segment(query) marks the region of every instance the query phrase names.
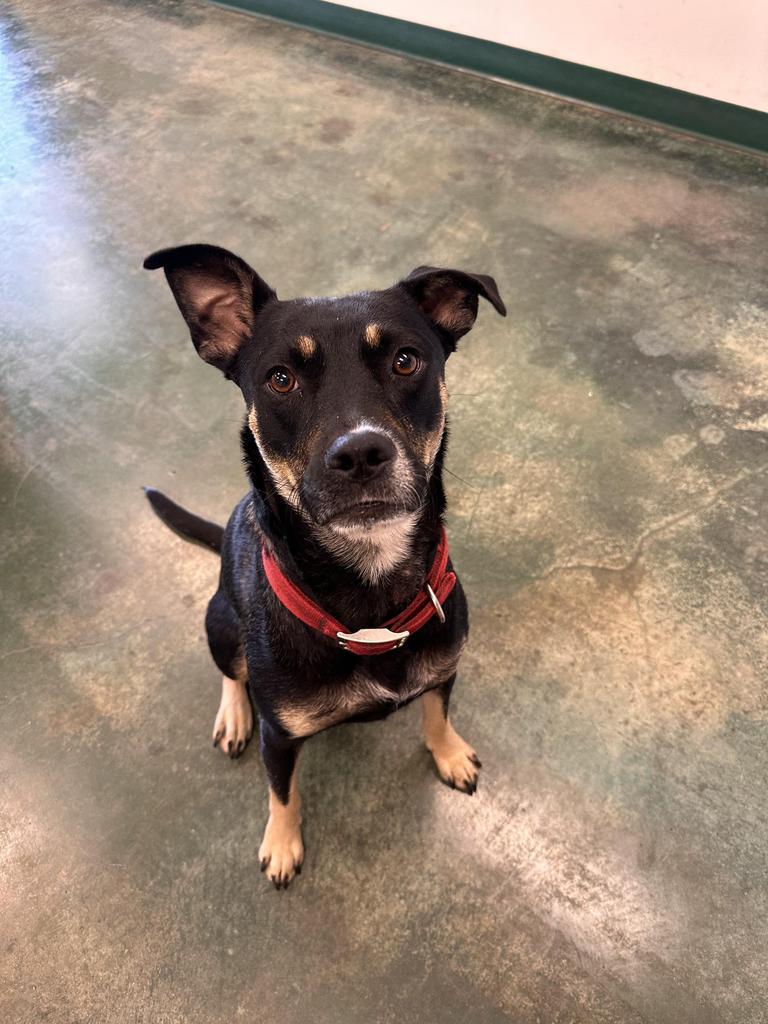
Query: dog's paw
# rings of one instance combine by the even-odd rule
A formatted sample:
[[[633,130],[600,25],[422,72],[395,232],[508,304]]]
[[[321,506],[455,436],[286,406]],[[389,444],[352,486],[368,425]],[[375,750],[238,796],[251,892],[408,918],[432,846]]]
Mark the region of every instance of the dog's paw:
[[[264,837],[258,853],[261,870],[274,885],[276,889],[286,889],[295,875],[300,874],[304,856],[304,849],[301,834],[300,822],[289,822],[276,819],[271,815],[266,827]]]
[[[213,728],[213,745],[232,758],[237,758],[245,749],[253,734],[253,714],[249,698],[244,684],[225,677],[222,684],[222,697]]]
[[[446,785],[472,796],[477,788],[479,777],[479,770],[482,766],[475,751],[452,729],[439,743],[434,743],[430,748],[439,776]]]

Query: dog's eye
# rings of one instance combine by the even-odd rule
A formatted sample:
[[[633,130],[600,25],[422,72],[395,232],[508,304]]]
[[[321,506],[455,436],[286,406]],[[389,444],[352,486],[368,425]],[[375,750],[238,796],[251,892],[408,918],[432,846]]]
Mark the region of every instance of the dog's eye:
[[[270,388],[277,394],[286,394],[294,390],[297,386],[297,381],[295,376],[288,368],[279,366],[272,369],[269,374],[267,381]]]
[[[402,349],[397,352],[393,362],[393,371],[397,374],[403,376],[409,376],[415,373],[421,365],[421,361],[417,353],[411,349]]]

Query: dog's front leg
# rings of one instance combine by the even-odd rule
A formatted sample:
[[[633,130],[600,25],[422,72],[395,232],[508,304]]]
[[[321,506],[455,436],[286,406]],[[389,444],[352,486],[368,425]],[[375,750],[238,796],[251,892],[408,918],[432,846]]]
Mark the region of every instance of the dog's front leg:
[[[448,710],[451,692],[455,679],[455,675],[444,683],[424,693],[422,697],[423,722],[426,745],[432,754],[439,775],[446,784],[470,795],[476,791],[481,763],[472,747],[455,731],[448,718]]]
[[[300,872],[304,854],[301,832],[300,800],[296,783],[296,768],[301,742],[280,734],[263,719],[260,727],[261,751],[269,781],[269,817],[259,852],[260,866],[277,888],[286,888],[295,874]]]

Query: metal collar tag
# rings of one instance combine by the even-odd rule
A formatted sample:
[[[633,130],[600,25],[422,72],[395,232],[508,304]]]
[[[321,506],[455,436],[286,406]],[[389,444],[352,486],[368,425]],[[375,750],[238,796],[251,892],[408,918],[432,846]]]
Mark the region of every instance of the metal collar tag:
[[[385,627],[380,628],[364,628],[349,634],[338,632],[337,636],[340,646],[346,648],[349,642],[366,645],[373,645],[390,643],[395,647],[400,647],[410,635],[409,631],[399,632],[394,632]]]

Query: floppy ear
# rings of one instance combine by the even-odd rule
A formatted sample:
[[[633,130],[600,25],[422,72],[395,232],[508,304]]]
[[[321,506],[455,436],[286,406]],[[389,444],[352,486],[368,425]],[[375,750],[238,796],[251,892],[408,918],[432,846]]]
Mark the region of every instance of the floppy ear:
[[[452,351],[457,340],[471,329],[476,319],[478,308],[478,294],[490,302],[500,315],[506,316],[506,310],[493,277],[450,269],[421,266],[413,271],[398,284],[415,299],[429,319],[448,335]]]
[[[143,264],[145,269],[153,270],[162,267],[180,310],[189,328],[193,343],[200,357],[225,372],[231,368],[241,345],[252,334],[256,313],[271,299],[276,298],[275,293],[242,259],[225,249],[205,244],[194,244],[160,250],[147,257]]]

